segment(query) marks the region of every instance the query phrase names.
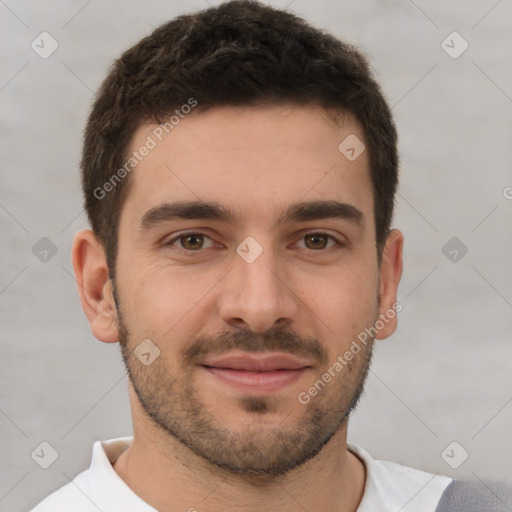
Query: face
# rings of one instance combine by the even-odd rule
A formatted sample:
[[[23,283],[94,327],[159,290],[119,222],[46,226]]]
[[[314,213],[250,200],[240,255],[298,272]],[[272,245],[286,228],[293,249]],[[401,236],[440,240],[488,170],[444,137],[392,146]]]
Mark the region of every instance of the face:
[[[376,253],[372,190],[366,152],[351,162],[337,148],[350,133],[364,140],[360,127],[349,118],[337,127],[320,108],[278,106],[257,108],[225,107],[187,116],[161,142],[154,136],[156,125],[142,125],[135,133],[129,153],[142,147],[151,136],[158,143],[132,172],[130,189],[121,213],[115,287],[118,310],[119,338],[131,381],[143,410],[159,428],[211,463],[237,473],[275,475],[285,473],[315,456],[344,424],[361,391],[371,358],[372,340],[358,346],[360,350],[337,371],[333,366],[366,328],[373,326],[387,304],[381,302],[383,286]]]

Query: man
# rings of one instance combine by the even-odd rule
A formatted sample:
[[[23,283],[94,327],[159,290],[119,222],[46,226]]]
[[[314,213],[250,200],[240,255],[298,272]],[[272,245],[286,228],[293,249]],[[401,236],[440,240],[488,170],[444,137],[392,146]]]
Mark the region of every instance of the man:
[[[237,1],[173,20],[154,31],[118,59],[99,91],[86,128],[81,168],[85,202],[92,229],[76,234],[72,254],[82,304],[95,337],[106,343],[119,342],[128,373],[134,435],[95,443],[91,467],[38,505],[33,511],[269,511],[406,511],[475,510],[483,494],[469,485],[462,490],[449,478],[373,459],[363,448],[347,444],[347,421],[362,392],[375,341],[391,336],[397,325],[397,290],[402,270],[402,233],[390,227],[398,176],[397,137],[390,111],[363,58],[354,48],[312,27],[291,14],[253,2]],[[500,510],[501,501],[489,490],[490,500],[484,510]]]

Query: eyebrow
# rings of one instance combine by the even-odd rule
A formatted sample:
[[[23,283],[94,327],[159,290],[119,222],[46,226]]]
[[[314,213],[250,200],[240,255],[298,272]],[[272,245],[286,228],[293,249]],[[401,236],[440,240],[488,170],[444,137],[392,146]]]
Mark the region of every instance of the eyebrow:
[[[231,209],[217,203],[198,201],[185,201],[187,202],[164,203],[150,209],[140,218],[139,227],[140,231],[147,231],[162,223],[174,220],[214,220],[234,224],[240,221],[241,217]],[[361,210],[349,204],[331,200],[318,200],[314,201],[296,203],[289,206],[282,212],[274,226],[292,222],[329,219],[338,219],[348,221],[361,227],[365,225],[365,217]]]

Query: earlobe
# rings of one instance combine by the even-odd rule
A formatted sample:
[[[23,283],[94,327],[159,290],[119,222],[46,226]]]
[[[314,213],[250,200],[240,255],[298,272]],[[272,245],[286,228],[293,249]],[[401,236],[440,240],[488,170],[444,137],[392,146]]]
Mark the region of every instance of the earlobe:
[[[401,306],[397,301],[397,290],[402,275],[403,265],[403,235],[398,229],[394,229],[389,233],[383,253],[380,271],[380,298],[379,317],[377,323],[379,327],[383,324],[383,326],[375,336],[376,339],[384,339],[388,337],[396,330],[397,324],[397,314],[401,310]]]
[[[106,262],[106,257],[103,246],[91,230],[81,230],[75,236],[72,251],[72,261],[79,292],[82,307],[88,319],[93,333],[96,338],[104,342],[110,343],[119,341],[117,323],[117,312],[113,296],[112,283],[110,279]]]

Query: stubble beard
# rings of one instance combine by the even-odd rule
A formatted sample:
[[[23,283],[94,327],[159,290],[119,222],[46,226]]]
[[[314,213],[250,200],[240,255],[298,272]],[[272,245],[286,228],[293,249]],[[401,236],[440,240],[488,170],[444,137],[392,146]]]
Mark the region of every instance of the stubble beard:
[[[159,347],[163,353],[150,365],[145,367],[132,353],[138,344],[121,315],[118,306],[118,323],[121,352],[131,383],[143,410],[153,424],[163,432],[177,440],[199,457],[229,473],[267,477],[284,475],[315,457],[347,421],[362,395],[373,352],[373,341],[365,346],[349,364],[306,405],[301,404],[297,412],[290,414],[279,422],[269,420],[269,415],[278,412],[278,402],[274,396],[241,396],[239,401],[240,413],[244,426],[243,430],[223,425],[222,415],[209,410],[208,404],[202,403],[200,390],[194,385],[197,368],[190,364],[183,364],[180,371],[172,375],[166,365],[165,348]],[[257,352],[271,349],[292,352],[292,347],[309,347],[301,352],[309,352],[326,364],[326,353],[317,340],[299,338],[295,334],[273,329],[262,335],[251,332],[223,333],[222,338],[194,339],[184,360],[190,359],[214,346],[235,347]],[[319,372],[314,381],[322,376]]]

